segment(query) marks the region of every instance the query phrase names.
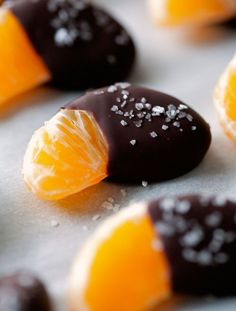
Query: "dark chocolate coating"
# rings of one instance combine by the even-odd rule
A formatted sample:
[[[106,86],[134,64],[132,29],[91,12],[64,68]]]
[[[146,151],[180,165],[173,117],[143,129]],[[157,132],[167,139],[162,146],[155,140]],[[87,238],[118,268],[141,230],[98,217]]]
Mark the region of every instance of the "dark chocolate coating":
[[[4,277],[0,279],[0,311],[50,311],[52,310],[46,290],[44,286],[31,272],[22,271],[12,275]]]
[[[72,89],[84,89],[102,86],[124,79],[130,73],[135,57],[135,48],[132,40],[122,26],[103,10],[83,0],[20,0],[16,1],[12,1],[10,5],[11,10],[22,24],[35,48],[45,62],[52,74],[53,79],[52,84],[58,87]]]
[[[186,106],[182,107],[181,114],[177,108],[184,104],[175,98],[159,92],[141,87],[129,87],[128,84],[117,84],[117,86],[113,86],[95,91],[89,92],[66,106],[66,109],[79,109],[88,111],[92,113],[100,126],[107,140],[109,147],[109,157],[108,172],[111,179],[123,182],[140,182],[144,180],[150,182],[166,180],[173,178],[188,172],[198,165],[206,153],[210,144],[211,138],[210,130],[208,124],[194,111]],[[166,111],[161,114],[153,116],[154,111],[152,109],[162,109]],[[172,112],[172,119],[166,120],[166,119]],[[145,108],[141,109],[142,101],[147,103],[143,104]],[[163,125],[169,128],[162,129]],[[158,108],[152,108],[155,106],[161,106]],[[125,107],[121,107],[125,102]]]
[[[218,197],[203,197],[194,195],[174,198],[169,197],[153,201],[149,206],[149,213],[163,242],[165,251],[170,264],[172,275],[172,285],[175,292],[195,294],[211,294],[219,296],[228,295],[236,295],[236,288],[235,284],[236,272],[236,203],[231,202]]]

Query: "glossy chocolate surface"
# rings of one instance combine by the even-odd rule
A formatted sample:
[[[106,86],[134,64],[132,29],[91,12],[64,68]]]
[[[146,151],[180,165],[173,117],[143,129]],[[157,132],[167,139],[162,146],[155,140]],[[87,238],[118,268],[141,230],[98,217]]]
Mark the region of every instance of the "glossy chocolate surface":
[[[203,197],[194,195],[194,196],[173,197],[168,197],[154,201],[149,205],[149,212],[158,232],[161,236],[166,254],[169,261],[172,274],[172,282],[174,291],[182,293],[199,294],[228,295],[236,295],[236,289],[235,285],[236,269],[236,204],[221,197]]]
[[[51,311],[51,308],[48,296],[44,287],[42,283],[33,275],[30,272],[22,271],[6,277],[0,278],[0,311]]]
[[[109,146],[109,159],[108,172],[111,179],[124,182],[159,181],[173,178],[188,172],[198,165],[206,153],[210,144],[211,138],[210,130],[208,125],[197,113],[177,99],[162,93],[152,90],[140,87],[133,87],[126,83],[121,83],[112,86],[88,93],[67,105],[65,109],[79,109],[90,111],[94,115],[106,138]]]
[[[19,0],[11,2],[10,8],[17,17],[24,27],[35,48],[44,60],[53,75],[53,84],[61,88],[80,89],[92,88],[109,84],[123,79],[130,73],[135,57],[135,49],[132,41],[126,30],[107,13],[89,2],[82,0]]]

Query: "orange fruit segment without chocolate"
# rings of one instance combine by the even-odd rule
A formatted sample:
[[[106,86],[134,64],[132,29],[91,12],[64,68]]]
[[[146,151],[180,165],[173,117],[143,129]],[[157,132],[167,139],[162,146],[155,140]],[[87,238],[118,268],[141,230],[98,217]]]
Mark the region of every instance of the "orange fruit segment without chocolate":
[[[157,234],[147,212],[145,204],[139,203],[123,211],[105,222],[87,243],[79,254],[75,262],[71,275],[70,298],[71,311],[138,311],[148,310],[169,297],[171,293],[170,276],[168,263],[163,250]]]
[[[14,97],[50,80],[50,73],[43,61],[37,54],[32,45],[23,28],[15,16],[10,11],[5,8],[0,8],[0,39],[1,37],[0,53],[0,106]]]
[[[215,90],[214,97],[216,108],[222,125],[227,135],[236,142],[236,54],[223,74],[220,79],[217,85]]]
[[[166,0],[149,0],[150,11],[154,21],[156,24],[164,26],[175,26],[185,24],[202,24],[215,22],[219,21],[235,16],[236,12],[236,2],[231,0]]]
[[[57,200],[73,194],[93,185],[98,183],[107,176],[108,146],[100,128],[97,123],[92,114],[79,110],[62,110],[58,113],[40,129],[35,132],[29,144],[24,158],[23,171],[24,179],[31,191],[41,198],[47,200]]]

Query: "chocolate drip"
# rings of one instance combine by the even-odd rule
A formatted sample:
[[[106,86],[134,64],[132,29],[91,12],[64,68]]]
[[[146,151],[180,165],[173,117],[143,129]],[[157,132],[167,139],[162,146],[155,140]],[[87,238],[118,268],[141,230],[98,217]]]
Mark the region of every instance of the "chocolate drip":
[[[109,147],[109,157],[108,172],[112,180],[125,182],[160,181],[173,178],[188,172],[198,165],[203,158],[209,146],[211,140],[211,136],[208,124],[194,111],[175,98],[156,91],[140,87],[132,87],[125,83],[121,83],[95,91],[90,92],[71,103],[66,106],[66,109],[79,109],[88,111],[93,113],[107,140]]]
[[[153,201],[149,206],[149,212],[156,229],[161,236],[166,254],[169,261],[172,272],[172,282],[174,291],[182,293],[199,294],[228,295],[236,295],[235,283],[236,271],[235,265],[236,259],[236,204],[219,197],[210,197],[208,198],[194,195],[174,198],[169,197]]]
[[[4,277],[0,279],[0,311],[50,311],[51,308],[48,296],[45,289],[43,285],[35,276],[28,272],[23,271],[14,274],[10,276]]]
[[[52,84],[58,87],[73,89],[83,89],[103,86],[125,78],[129,74],[133,64],[135,55],[135,50],[134,45],[130,37],[122,26],[103,10],[83,0],[20,0],[11,2],[10,9],[21,22],[36,50],[44,60],[52,74],[53,78]]]

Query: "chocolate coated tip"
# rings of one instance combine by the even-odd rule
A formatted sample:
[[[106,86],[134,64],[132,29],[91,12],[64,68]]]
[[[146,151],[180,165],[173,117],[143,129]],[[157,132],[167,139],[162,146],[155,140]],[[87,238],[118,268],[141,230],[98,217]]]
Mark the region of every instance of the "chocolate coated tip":
[[[210,294],[219,296],[226,295],[236,295],[235,279],[236,275],[236,203],[219,196],[213,196],[209,197],[196,195],[172,197],[165,197],[154,201],[149,204],[149,213],[158,233],[161,237],[167,257],[169,261],[172,274],[172,283],[174,292],[187,293],[198,295],[206,295]]]

